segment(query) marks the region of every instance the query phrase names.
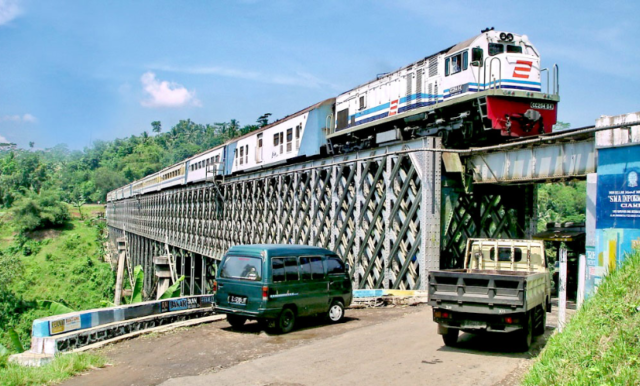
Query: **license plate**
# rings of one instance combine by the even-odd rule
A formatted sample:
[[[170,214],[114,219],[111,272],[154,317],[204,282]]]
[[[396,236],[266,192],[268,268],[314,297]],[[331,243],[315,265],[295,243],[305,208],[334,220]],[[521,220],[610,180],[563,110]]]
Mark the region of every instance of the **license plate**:
[[[241,305],[246,305],[247,299],[246,297],[242,296],[240,296],[230,295],[228,298],[229,303]]]

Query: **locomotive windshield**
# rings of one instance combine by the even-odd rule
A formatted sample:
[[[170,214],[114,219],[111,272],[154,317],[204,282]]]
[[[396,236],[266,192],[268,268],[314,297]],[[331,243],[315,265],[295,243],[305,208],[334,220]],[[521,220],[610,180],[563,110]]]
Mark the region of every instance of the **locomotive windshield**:
[[[522,53],[523,51],[521,46],[511,45],[507,45],[507,53]]]
[[[492,56],[493,56],[504,53],[504,46],[503,44],[495,43],[489,43],[489,55]]]

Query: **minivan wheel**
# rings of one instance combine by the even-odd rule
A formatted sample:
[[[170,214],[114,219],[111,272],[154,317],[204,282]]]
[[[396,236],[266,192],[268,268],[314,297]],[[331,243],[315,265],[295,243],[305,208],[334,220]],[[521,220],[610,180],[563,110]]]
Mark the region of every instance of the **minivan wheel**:
[[[247,318],[242,316],[229,314],[227,316],[227,320],[232,327],[234,328],[238,328],[242,327],[245,323],[247,319]]]
[[[277,330],[282,333],[288,333],[292,331],[294,327],[295,323],[296,316],[294,311],[290,308],[285,308],[281,313],[277,321]]]
[[[331,305],[327,315],[328,320],[333,323],[337,323],[342,321],[344,317],[344,307],[342,302],[337,300],[334,300]]]

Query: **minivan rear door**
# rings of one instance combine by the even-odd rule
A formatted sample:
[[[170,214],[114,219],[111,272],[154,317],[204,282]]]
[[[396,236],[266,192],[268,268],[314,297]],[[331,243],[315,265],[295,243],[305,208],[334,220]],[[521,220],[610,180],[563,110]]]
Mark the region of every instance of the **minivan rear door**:
[[[227,255],[222,263],[219,276],[217,280],[217,291],[215,297],[217,307],[235,309],[253,313],[257,312],[262,301],[263,271],[263,261],[261,257],[232,255]]]

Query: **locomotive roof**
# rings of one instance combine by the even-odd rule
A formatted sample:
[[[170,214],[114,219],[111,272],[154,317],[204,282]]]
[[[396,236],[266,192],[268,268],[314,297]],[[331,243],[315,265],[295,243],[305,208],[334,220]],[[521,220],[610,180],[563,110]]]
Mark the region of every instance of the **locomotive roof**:
[[[394,71],[389,72],[380,77],[359,85],[339,94],[343,95],[356,89],[366,85],[370,84],[390,75],[409,68],[422,65],[432,58],[440,55],[454,52],[460,50],[469,46],[482,34],[479,34],[462,42],[455,45],[449,47],[424,58],[413,62]]]

